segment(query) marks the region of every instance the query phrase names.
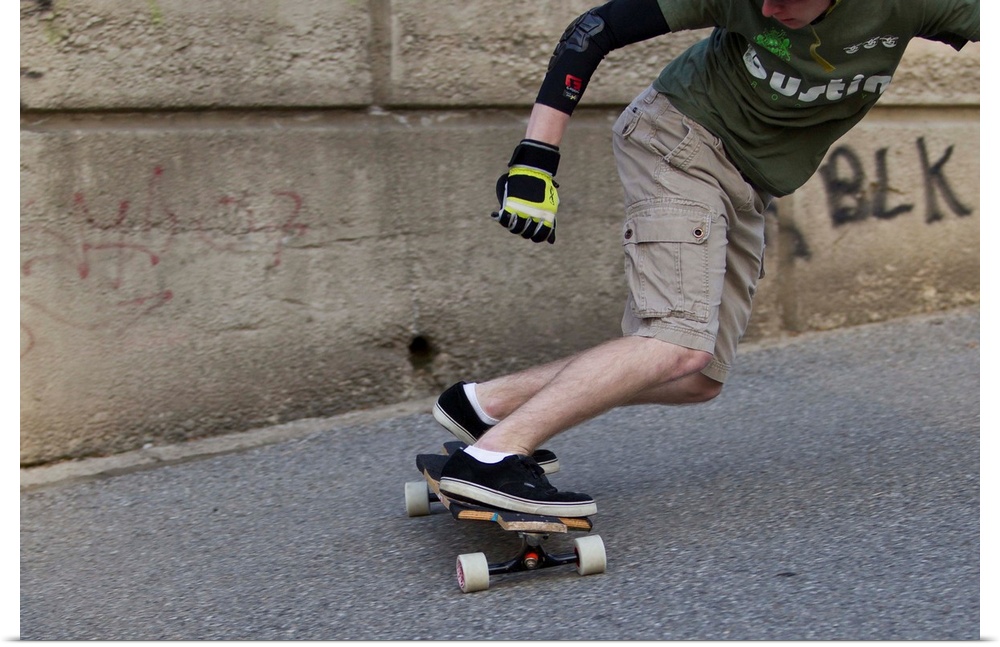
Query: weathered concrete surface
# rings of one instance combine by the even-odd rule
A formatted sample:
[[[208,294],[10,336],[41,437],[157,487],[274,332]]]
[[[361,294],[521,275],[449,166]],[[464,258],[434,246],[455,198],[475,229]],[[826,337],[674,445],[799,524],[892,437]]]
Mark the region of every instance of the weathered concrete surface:
[[[614,53],[599,70],[563,144],[559,241],[554,247],[528,245],[489,222],[494,183],[518,138],[555,39],[588,2],[511,2],[505,14],[529,16],[511,38],[499,38],[494,5],[468,2],[258,2],[233,13],[225,2],[86,2],[21,2],[21,459],[24,465],[121,451],[428,396],[460,377],[482,378],[576,350],[616,334],[622,305],[621,198],[610,154],[609,129],[620,109],[693,34],[682,34]],[[777,202],[769,224],[767,269],[748,336],[754,340],[791,331],[824,329],[978,302],[979,46],[955,54],[940,44],[920,44],[909,54],[882,105],[831,154],[824,171],[795,195]]]
[[[620,199],[606,155],[601,179],[590,186],[570,180],[561,243],[551,248],[524,244],[489,221],[493,181],[504,163],[488,152],[503,149],[524,125],[513,115],[450,116],[437,126],[430,114],[297,122],[294,118],[242,128],[133,129],[113,118],[108,125],[89,125],[85,136],[65,129],[23,135],[22,327],[24,414],[34,430],[21,440],[27,456],[51,446],[73,455],[204,434],[205,430],[269,424],[294,417],[324,415],[429,393],[459,373],[504,370],[615,335],[622,303],[618,213]],[[573,134],[582,143],[566,158],[567,177],[587,178],[585,151],[605,144],[608,118],[583,116]],[[457,192],[442,196],[440,180],[414,171],[428,155],[441,159],[441,175]],[[55,165],[70,173],[46,173]]]
[[[211,107],[294,107],[387,105],[406,106],[524,106],[534,98],[556,40],[573,18],[595,4],[592,0],[515,0],[504,2],[502,16],[494,3],[456,0],[260,0],[234,8],[224,0],[159,0],[143,3],[123,3],[110,0],[21,0],[21,106],[32,110],[183,109]],[[939,43],[919,42],[912,44],[883,104],[979,105],[979,44],[970,44],[959,54]],[[596,73],[585,100],[587,105],[627,103],[670,59],[708,32],[682,32],[611,53]]]
[[[54,110],[186,109],[210,107],[269,106],[367,105],[371,102],[372,76],[370,58],[371,16],[366,3],[347,0],[259,1],[234,4],[225,0],[154,0],[134,3],[102,0],[40,2],[21,0],[21,103],[24,108]]]

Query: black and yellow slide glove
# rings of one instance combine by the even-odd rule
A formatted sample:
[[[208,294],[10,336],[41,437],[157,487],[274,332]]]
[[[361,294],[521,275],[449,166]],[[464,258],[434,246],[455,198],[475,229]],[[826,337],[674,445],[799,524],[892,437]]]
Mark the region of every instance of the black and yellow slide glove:
[[[517,145],[508,165],[509,170],[499,178],[496,188],[500,211],[492,213],[492,218],[510,231],[534,242],[555,243],[555,218],[559,203],[558,186],[553,179],[558,167],[560,157],[559,148],[536,140],[524,139]]]

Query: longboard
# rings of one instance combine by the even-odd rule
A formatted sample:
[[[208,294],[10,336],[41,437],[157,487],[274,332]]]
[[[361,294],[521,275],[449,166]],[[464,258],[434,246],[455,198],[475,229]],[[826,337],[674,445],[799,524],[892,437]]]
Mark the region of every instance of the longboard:
[[[606,555],[603,542],[598,535],[588,535],[574,539],[574,553],[554,554],[546,552],[542,545],[549,535],[567,533],[572,531],[589,532],[594,526],[589,517],[561,517],[521,513],[460,501],[441,492],[439,484],[442,469],[450,454],[465,446],[459,442],[445,443],[443,454],[421,454],[416,457],[417,468],[424,477],[423,481],[407,482],[405,488],[406,513],[411,517],[430,515],[430,503],[435,502],[442,504],[456,520],[489,522],[497,524],[503,531],[517,532],[522,540],[520,552],[508,560],[490,563],[483,552],[459,555],[456,561],[456,569],[459,588],[465,593],[484,590],[489,587],[490,576],[567,565],[575,565],[577,572],[583,575],[602,573],[606,570]]]

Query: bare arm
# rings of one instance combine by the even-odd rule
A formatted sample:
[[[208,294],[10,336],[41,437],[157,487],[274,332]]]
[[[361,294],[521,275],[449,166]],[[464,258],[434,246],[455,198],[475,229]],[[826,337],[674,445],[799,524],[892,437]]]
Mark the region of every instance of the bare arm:
[[[533,107],[527,128],[525,138],[543,142],[558,147],[563,137],[570,119],[570,115],[537,102]]]

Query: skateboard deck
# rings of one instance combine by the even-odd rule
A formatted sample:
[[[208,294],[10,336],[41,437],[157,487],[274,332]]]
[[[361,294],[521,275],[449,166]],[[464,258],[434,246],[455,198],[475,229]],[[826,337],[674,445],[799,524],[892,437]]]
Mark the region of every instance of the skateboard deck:
[[[484,553],[459,554],[456,565],[459,587],[464,593],[488,589],[490,576],[570,564],[575,565],[581,576],[604,572],[606,568],[606,557],[602,539],[595,534],[574,539],[574,553],[552,554],[545,551],[542,545],[551,534],[564,534],[572,531],[589,532],[594,526],[589,517],[562,517],[523,513],[470,503],[453,498],[440,490],[441,470],[451,454],[462,449],[466,444],[456,441],[445,443],[442,454],[421,454],[416,457],[416,465],[425,480],[406,483],[406,508],[409,516],[422,516],[430,513],[430,503],[437,502],[443,505],[455,520],[492,522],[505,531],[517,532],[522,540],[521,550],[516,556],[502,562],[488,563]]]

